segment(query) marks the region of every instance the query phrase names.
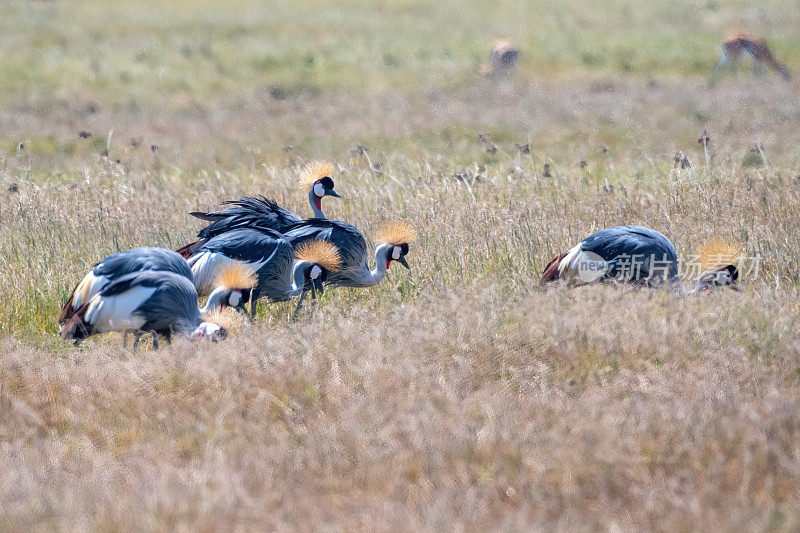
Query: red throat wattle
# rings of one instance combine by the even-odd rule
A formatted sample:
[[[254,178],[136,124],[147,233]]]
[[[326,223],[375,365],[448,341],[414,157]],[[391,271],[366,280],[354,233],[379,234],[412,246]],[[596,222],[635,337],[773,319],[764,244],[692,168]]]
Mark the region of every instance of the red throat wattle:
[[[315,206],[317,210],[321,210],[321,198],[315,196],[314,201]]]
[[[387,259],[386,264],[386,269],[388,270],[390,266],[391,262],[392,261]]]

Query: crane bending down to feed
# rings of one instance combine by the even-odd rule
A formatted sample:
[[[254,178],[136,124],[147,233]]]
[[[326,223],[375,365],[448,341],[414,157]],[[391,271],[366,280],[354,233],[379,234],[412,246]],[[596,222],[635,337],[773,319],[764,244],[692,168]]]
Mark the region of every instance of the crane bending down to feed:
[[[382,281],[393,260],[411,270],[405,258],[409,251],[409,246],[416,238],[416,232],[408,222],[399,220],[387,223],[380,228],[378,235],[379,244],[375,251],[376,268],[372,271],[368,265],[369,258],[366,240],[357,228],[344,222],[319,218],[300,220],[268,198],[247,197],[234,202],[237,206],[235,214],[226,209],[217,213],[205,213],[201,218],[219,216],[198,234],[201,240],[178,249],[180,253],[202,247],[203,239],[212,238],[242,227],[261,228],[266,226],[285,236],[294,248],[309,240],[325,240],[332,243],[341,255],[341,268],[327,279],[326,283],[336,286],[359,287],[370,287]]]
[[[58,321],[60,326],[79,308],[98,294],[103,287],[127,274],[143,271],[167,271],[183,276],[192,281],[192,273],[188,264],[180,255],[173,251],[155,247],[139,247],[116,253],[109,256],[94,265],[93,269],[76,285],[62,309]]]
[[[62,339],[73,339],[77,343],[94,334],[115,331],[136,331],[138,336],[143,332],[153,332],[154,348],[158,348],[157,335],[163,335],[170,343],[172,331],[182,334],[193,340],[204,338],[214,341],[225,339],[228,331],[217,321],[204,321],[202,317],[225,308],[232,295],[251,288],[256,283],[251,268],[241,264],[229,264],[220,272],[219,281],[220,285],[211,295],[203,308],[198,308],[198,297],[193,283],[183,275],[167,271],[145,270],[126,274],[106,284],[95,296],[75,310],[67,313],[67,317],[60,329]]]
[[[610,279],[624,282],[657,286],[667,282],[680,294],[690,294],[704,291],[717,286],[725,286],[737,290],[738,270],[735,265],[718,266],[701,274],[694,289],[687,291],[682,285],[678,277],[678,258],[672,243],[662,234],[649,228],[628,225],[607,228],[590,235],[567,252],[552,259],[545,269],[540,282],[541,286],[562,279],[572,286]]]
[[[342,268],[327,278],[327,283],[334,286],[355,287],[368,287],[378,284],[385,276],[392,262],[397,261],[410,271],[410,267],[406,259],[410,244],[416,240],[416,233],[411,224],[403,220],[390,221],[381,226],[377,234],[378,244],[375,251],[375,269],[369,269],[369,256],[366,241],[360,231],[353,226],[339,221],[312,219],[283,228],[283,233],[293,246],[298,247],[309,240],[320,239],[333,243],[342,255]]]
[[[187,259],[209,239],[235,228],[269,228],[276,229],[285,225],[303,221],[301,217],[277,206],[274,200],[263,197],[244,197],[238,200],[227,201],[223,204],[230,206],[215,212],[190,212],[192,216],[212,223],[198,233],[199,240],[185,246],[176,251]],[[299,180],[299,188],[307,193],[309,202],[315,218],[326,219],[321,209],[322,198],[329,196],[340,198],[339,194],[334,190],[334,182],[331,176],[334,170],[333,164],[323,161],[315,161],[304,167]],[[275,208],[265,208],[274,204]]]
[[[341,261],[338,250],[329,243],[307,243],[305,247],[293,248],[291,243],[279,232],[269,229],[238,228],[216,236],[204,243],[188,260],[194,276],[195,287],[200,295],[208,294],[214,287],[213,281],[222,267],[233,262],[241,262],[249,266],[255,273],[257,281],[250,296],[251,317],[255,316],[257,300],[264,295],[274,301],[285,301],[296,296],[301,296],[310,289],[314,298],[317,290],[323,292],[322,283],[332,273],[338,270]],[[298,258],[293,267],[293,255]]]
[[[776,72],[785,80],[791,80],[791,73],[785,65],[776,60],[765,41],[747,33],[738,32],[729,35],[722,44],[721,56],[714,68],[712,79],[712,84],[717,80],[723,67],[728,66],[734,71],[738,68],[742,56],[747,54],[753,62],[755,73],[762,73],[764,65]]]

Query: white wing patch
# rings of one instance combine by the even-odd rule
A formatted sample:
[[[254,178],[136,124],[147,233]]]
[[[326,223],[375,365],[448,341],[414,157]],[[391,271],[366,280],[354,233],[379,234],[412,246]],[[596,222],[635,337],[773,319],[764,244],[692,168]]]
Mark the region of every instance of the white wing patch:
[[[90,300],[101,291],[104,286],[108,284],[108,279],[103,276],[96,276],[90,271],[83,279],[75,289],[73,297],[73,309],[77,309],[82,305]]]
[[[559,266],[559,277],[567,282],[568,285],[573,286],[587,284],[604,278],[608,270],[608,262],[604,260],[601,256],[592,252],[582,250],[580,244],[569,251]]]
[[[207,296],[216,288],[215,281],[221,269],[226,265],[233,263],[243,263],[249,265],[256,273],[269,259],[255,263],[250,263],[242,261],[237,261],[219,253],[207,252],[203,252],[192,256],[189,260],[189,264],[193,273],[194,283],[199,296]]]
[[[153,287],[136,286],[120,294],[108,297],[97,295],[92,299],[84,318],[86,322],[92,325],[95,330],[99,332],[118,331],[128,329],[140,329],[146,321],[144,317],[132,314],[138,307],[155,293],[157,289]]]
[[[575,260],[581,251],[581,244],[578,244],[570,250],[564,258],[560,263],[559,268],[559,277],[563,279],[567,273],[571,268],[575,262]]]

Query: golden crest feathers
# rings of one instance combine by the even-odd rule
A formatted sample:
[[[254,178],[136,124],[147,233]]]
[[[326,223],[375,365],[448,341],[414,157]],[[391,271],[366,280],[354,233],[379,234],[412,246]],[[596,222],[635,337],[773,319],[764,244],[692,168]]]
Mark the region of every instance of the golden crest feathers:
[[[705,271],[730,265],[739,266],[738,264],[741,258],[742,250],[741,246],[736,243],[729,242],[719,238],[711,238],[702,245],[698,250],[699,260],[701,267],[701,271]]]
[[[334,165],[327,161],[313,161],[304,167],[300,174],[299,187],[302,190],[308,192],[313,186],[316,181],[326,177],[331,177],[334,172]]]
[[[411,224],[404,220],[395,220],[383,224],[379,229],[377,233],[377,238],[380,243],[386,243],[394,245],[407,244],[414,242],[417,237],[417,233]]]
[[[249,289],[255,287],[258,279],[254,271],[250,266],[238,261],[236,261],[222,266],[215,280],[217,287],[224,287],[230,289]]]
[[[332,243],[322,240],[316,240],[312,241],[307,241],[301,244],[295,251],[295,259],[317,264],[330,272],[338,271],[341,266],[341,256],[338,250]]]

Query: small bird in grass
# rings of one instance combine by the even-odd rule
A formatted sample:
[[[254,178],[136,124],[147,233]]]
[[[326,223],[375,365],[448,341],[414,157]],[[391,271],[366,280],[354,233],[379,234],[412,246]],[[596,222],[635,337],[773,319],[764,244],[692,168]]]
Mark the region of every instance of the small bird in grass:
[[[701,292],[717,286],[725,286],[737,290],[738,269],[734,264],[717,265],[701,274],[694,289],[686,291],[678,278],[678,257],[672,244],[663,234],[648,228],[630,225],[606,228],[591,235],[566,252],[552,259],[545,269],[540,282],[541,286],[559,280],[564,280],[570,285],[578,285],[605,280],[611,280],[655,286],[668,282],[678,293],[687,294]]]
[[[198,233],[199,240],[185,246],[176,251],[187,258],[194,253],[211,238],[236,228],[276,229],[289,224],[301,222],[301,217],[278,206],[273,199],[262,197],[244,197],[238,200],[227,201],[223,204],[231,206],[221,210],[212,212],[191,212],[190,215],[212,223]],[[315,161],[306,166],[301,172],[299,188],[306,193],[315,218],[325,219],[321,203],[324,196],[341,197],[334,189],[334,182],[331,176],[334,170],[333,164],[323,161]]]
[[[113,331],[134,331],[136,336],[134,347],[138,344],[139,336],[144,332],[152,332],[154,341],[154,348],[158,349],[158,336],[162,335],[170,343],[172,331],[182,334],[193,340],[203,338],[214,341],[222,340],[227,337],[227,330],[222,324],[203,320],[204,315],[224,308],[229,302],[238,305],[243,290],[251,289],[255,282],[255,276],[250,268],[240,263],[227,265],[220,273],[218,280],[220,285],[211,295],[203,308],[199,308],[196,289],[190,279],[185,276],[167,271],[146,270],[125,274],[104,285],[95,296],[75,310],[67,313],[59,333],[64,340],[71,339],[77,344],[91,335]],[[239,294],[230,302],[233,294]]]
[[[153,270],[158,271],[168,271],[184,277],[191,281],[193,280],[191,269],[186,261],[178,254],[170,250],[154,247],[139,247],[116,253],[109,256],[94,265],[93,269],[76,285],[62,309],[58,321],[60,325],[80,307],[98,294],[103,287],[121,277],[130,273]]]
[[[188,260],[194,276],[195,285],[199,294],[204,295],[213,289],[218,270],[230,262],[239,261],[249,266],[256,273],[257,283],[252,291],[250,301],[251,317],[255,316],[257,302],[263,295],[274,301],[285,301],[312,289],[314,297],[317,289],[322,293],[322,283],[329,274],[338,270],[341,262],[338,250],[329,243],[310,243],[304,248],[294,248],[288,239],[279,232],[269,229],[240,228],[223,233],[207,240]],[[299,259],[293,264],[294,255]]]

